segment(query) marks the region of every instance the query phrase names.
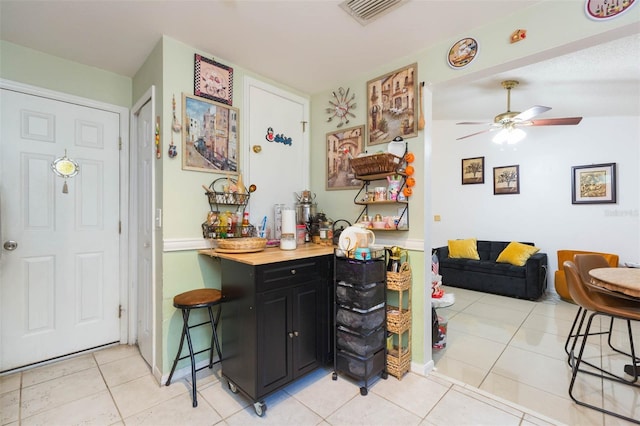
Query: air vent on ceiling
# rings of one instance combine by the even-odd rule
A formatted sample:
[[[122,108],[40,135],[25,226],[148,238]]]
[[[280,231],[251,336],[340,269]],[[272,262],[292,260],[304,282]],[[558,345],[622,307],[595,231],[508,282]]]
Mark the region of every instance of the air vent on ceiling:
[[[347,0],[340,4],[341,9],[342,8],[361,24],[364,26],[383,15],[391,11],[410,0]]]

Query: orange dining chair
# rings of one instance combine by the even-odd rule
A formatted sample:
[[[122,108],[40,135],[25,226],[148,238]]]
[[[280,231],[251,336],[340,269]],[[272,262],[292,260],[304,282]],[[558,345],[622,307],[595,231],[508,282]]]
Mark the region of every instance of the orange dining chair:
[[[569,394],[572,400],[578,404],[640,425],[638,418],[632,418],[577,399],[573,392],[578,371],[601,378],[614,381],[629,385],[635,388],[640,388],[637,383],[639,367],[634,364],[636,357],[630,320],[640,321],[640,305],[629,300],[610,296],[589,290],[583,283],[578,269],[573,261],[564,261],[563,266],[571,298],[586,311],[591,311],[583,335],[580,349],[576,357],[573,347],[570,354],[570,362],[572,369],[572,376],[569,388]],[[584,351],[590,332],[593,320],[598,315],[625,320],[627,325],[631,354],[633,379],[629,380],[589,363],[583,359]],[[589,365],[602,374],[580,369],[581,364]]]

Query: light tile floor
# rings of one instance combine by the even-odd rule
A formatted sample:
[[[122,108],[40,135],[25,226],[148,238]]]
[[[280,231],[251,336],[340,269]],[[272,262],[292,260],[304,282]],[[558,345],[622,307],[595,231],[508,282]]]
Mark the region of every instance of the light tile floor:
[[[331,368],[319,369],[265,399],[268,409],[262,418],[257,417],[250,401],[238,394],[231,393],[217,366],[212,370],[204,369],[198,381],[198,407],[192,409],[188,379],[177,380],[170,386],[159,386],[134,346],[117,346],[9,375],[0,376],[0,424],[5,425],[139,425],[479,425],[583,425],[616,425],[625,423],[615,418],[575,405],[567,395],[569,371],[563,349],[564,341],[577,307],[552,298],[539,302],[530,302],[456,289],[447,289],[456,295],[456,305],[438,312],[449,319],[447,348],[434,352],[437,370],[425,377],[410,372],[400,381],[392,377],[371,383],[368,396],[360,396],[359,384],[341,376],[333,382]],[[591,398],[605,385],[605,392],[615,397],[606,399],[607,404],[618,403],[617,409],[635,406],[633,413],[640,413],[640,392],[630,388],[620,389],[595,381],[587,382],[579,392]],[[620,361],[607,351],[594,344],[592,356],[616,367]]]
[[[455,303],[452,307],[437,309],[438,315],[447,319],[447,344],[445,349],[434,351],[433,356],[437,372],[570,425],[594,425],[603,426],[633,424],[576,404],[570,398],[568,392],[571,375],[564,346],[578,307],[561,300],[556,294],[549,294],[539,301],[533,302],[445,286],[445,291],[455,294]],[[579,373],[575,389],[580,398],[636,419],[640,419],[640,387],[631,387]],[[622,374],[623,366],[628,360],[610,349],[606,342],[606,337],[595,336],[589,338],[586,352],[590,361]],[[617,320],[614,324],[614,347],[629,348],[625,322]],[[640,324],[632,322],[636,350],[640,352]]]

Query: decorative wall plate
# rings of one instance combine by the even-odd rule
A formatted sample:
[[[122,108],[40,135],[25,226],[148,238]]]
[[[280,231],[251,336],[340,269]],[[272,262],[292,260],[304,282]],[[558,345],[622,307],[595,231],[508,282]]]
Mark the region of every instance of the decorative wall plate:
[[[585,11],[588,17],[595,20],[606,20],[614,18],[622,14],[631,8],[638,1],[634,0],[585,0]]]
[[[470,37],[468,38],[464,38],[455,43],[450,49],[447,57],[449,66],[455,69],[460,69],[465,67],[471,63],[477,56],[478,52],[478,44],[476,40]]]

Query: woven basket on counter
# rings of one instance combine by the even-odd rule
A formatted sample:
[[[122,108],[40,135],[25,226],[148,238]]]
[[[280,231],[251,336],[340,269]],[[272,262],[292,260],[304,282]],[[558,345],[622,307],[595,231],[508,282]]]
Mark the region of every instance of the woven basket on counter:
[[[385,173],[395,172],[402,164],[402,158],[389,153],[379,153],[350,159],[351,166],[357,176],[364,176]]]
[[[217,242],[217,247],[222,249],[229,250],[255,250],[260,249],[266,247],[267,239],[263,238],[249,237],[247,238],[240,238],[220,239],[216,240]]]

